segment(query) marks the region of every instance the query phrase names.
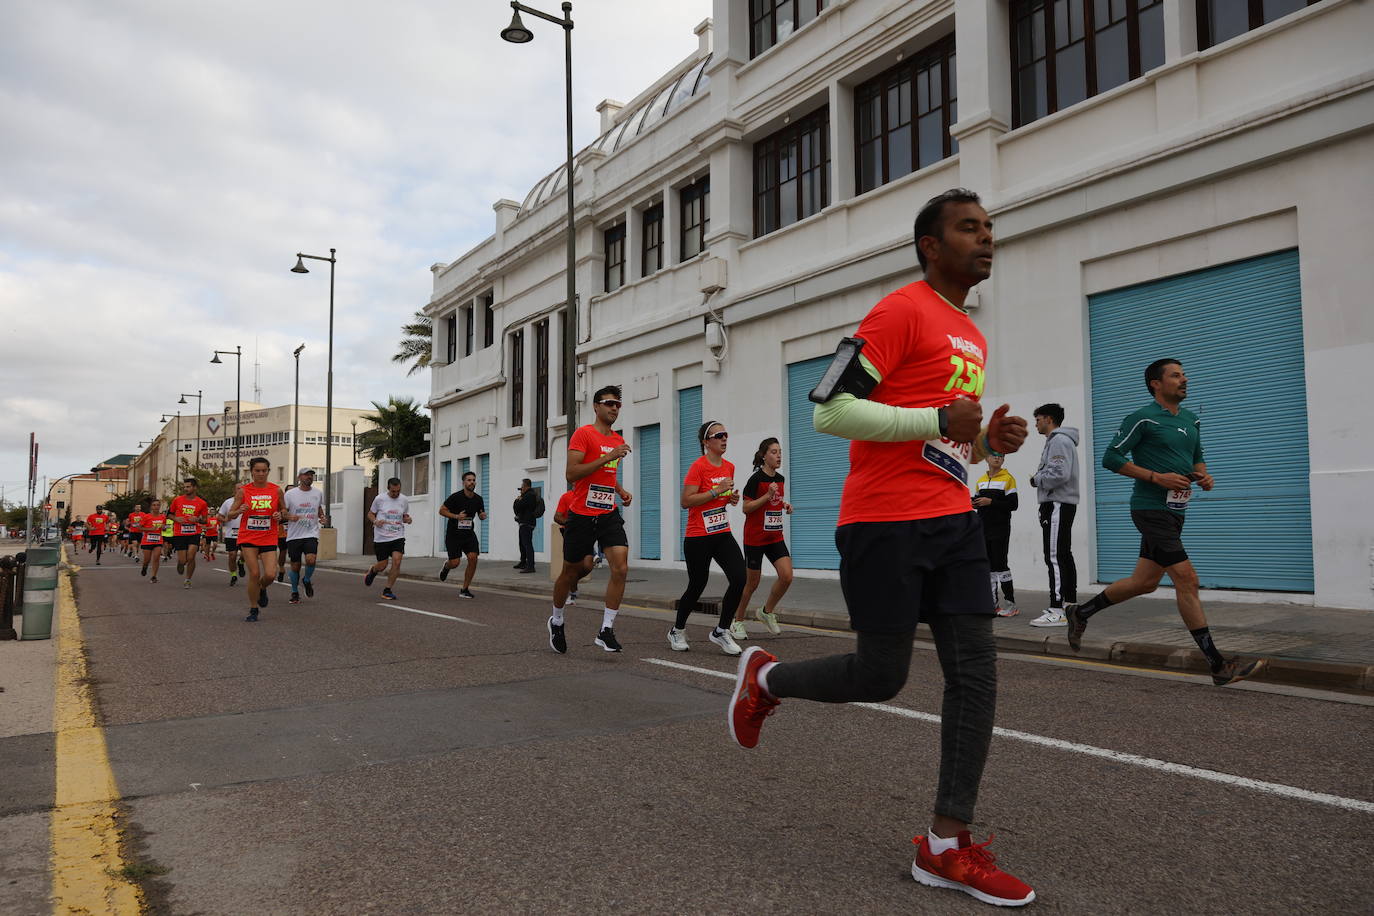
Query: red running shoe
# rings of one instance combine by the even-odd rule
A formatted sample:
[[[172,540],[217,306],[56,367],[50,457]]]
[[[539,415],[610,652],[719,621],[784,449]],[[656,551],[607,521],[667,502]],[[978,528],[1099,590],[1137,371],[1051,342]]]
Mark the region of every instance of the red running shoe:
[[[776,662],[777,658],[760,647],[754,646],[744,652],[739,661],[736,687],[728,708],[728,718],[731,736],[743,748],[753,748],[758,745],[760,731],[764,720],[779,706],[779,701],[765,694],[759,686],[758,677],[760,668],[766,664]]]
[[[968,830],[958,833],[958,848],[947,851],[937,856],[930,854],[925,835],[913,838],[917,851],[912,868],[913,878],[924,885],[960,890],[983,902],[998,906],[1022,906],[1034,900],[1036,895],[1033,889],[1015,877],[1000,870],[995,864],[995,856],[986,849],[994,837],[981,844],[973,844]]]

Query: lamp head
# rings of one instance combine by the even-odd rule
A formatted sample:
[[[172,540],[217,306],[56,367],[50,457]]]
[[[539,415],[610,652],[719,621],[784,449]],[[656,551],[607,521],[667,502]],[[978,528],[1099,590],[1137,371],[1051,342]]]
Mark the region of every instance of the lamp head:
[[[177,403],[183,405],[188,403],[185,398],[185,394],[184,396],[183,394]]]
[[[534,36],[532,32],[523,25],[518,9],[514,9],[511,24],[500,33],[502,38],[509,42],[518,44],[531,42]]]
[[[291,270],[292,272],[304,274],[309,272],[308,268],[304,265],[302,256],[298,253],[298,260],[296,265]]]
[[[212,356],[212,360],[210,362],[213,364],[221,364],[222,362],[219,357],[217,350]]]

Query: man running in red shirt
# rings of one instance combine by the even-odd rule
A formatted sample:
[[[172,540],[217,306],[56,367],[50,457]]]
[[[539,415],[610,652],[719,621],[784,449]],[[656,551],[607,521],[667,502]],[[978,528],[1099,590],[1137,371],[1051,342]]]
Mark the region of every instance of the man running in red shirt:
[[[177,570],[179,575],[185,574],[183,588],[189,589],[196,565],[197,554],[200,548],[202,526],[208,517],[208,503],[198,495],[198,479],[189,475],[183,480],[182,494],[172,500],[170,510],[174,525],[172,545],[177,554]]]
[[[104,506],[99,506],[86,520],[87,531],[90,547],[96,557],[96,565],[101,565],[101,558],[105,542],[109,533],[110,518],[105,512]]]
[[[907,680],[917,621],[930,626],[944,677],[938,786],[929,831],[917,837],[912,876],[923,884],[961,890],[982,901],[1003,906],[1022,906],[1035,898],[1032,888],[998,868],[984,843],[974,844],[969,831],[992,733],[996,691],[996,656],[988,560],[980,520],[969,503],[967,470],[970,459],[1018,450],[1027,435],[1026,421],[999,407],[981,431],[986,341],[965,310],[967,291],[990,276],[994,246],[991,220],[974,192],[956,188],[929,201],[916,217],[914,236],[924,279],[887,295],[861,322],[853,342],[842,344],[835,363],[812,394],[817,430],[850,439],[850,473],[844,485],[836,541],[841,557],[841,583],[856,638],[853,654],[781,664],[762,648],[752,647],[742,656],[729,712],[732,737],[743,747],[755,747],[763,721],[786,696],[833,703],[886,701],[898,693]]]

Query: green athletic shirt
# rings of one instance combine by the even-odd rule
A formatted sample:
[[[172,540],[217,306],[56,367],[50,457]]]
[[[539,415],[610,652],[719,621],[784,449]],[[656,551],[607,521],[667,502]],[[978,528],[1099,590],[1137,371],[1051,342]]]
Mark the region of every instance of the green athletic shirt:
[[[1105,468],[1114,472],[1130,461],[1143,468],[1159,473],[1177,473],[1186,477],[1194,473],[1194,465],[1204,462],[1200,431],[1200,417],[1181,406],[1176,416],[1154,401],[1123,419],[1118,432],[1104,453],[1102,463]],[[1173,510],[1166,506],[1166,489],[1147,480],[1135,480],[1130,503],[1130,509],[1152,510],[1165,509],[1183,514],[1183,510]]]

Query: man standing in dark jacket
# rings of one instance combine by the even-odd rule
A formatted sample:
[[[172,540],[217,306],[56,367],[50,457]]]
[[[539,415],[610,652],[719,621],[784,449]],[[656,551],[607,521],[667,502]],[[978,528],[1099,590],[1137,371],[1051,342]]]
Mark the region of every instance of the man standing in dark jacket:
[[[532,481],[528,478],[524,478],[519,488],[519,494],[513,503],[513,510],[518,529],[519,561],[513,568],[523,573],[534,573],[535,567],[533,540],[533,532],[538,519],[543,513],[542,501],[539,496],[532,488]]]

